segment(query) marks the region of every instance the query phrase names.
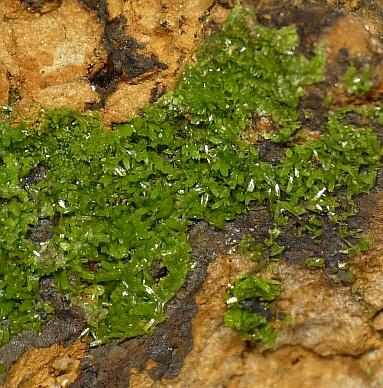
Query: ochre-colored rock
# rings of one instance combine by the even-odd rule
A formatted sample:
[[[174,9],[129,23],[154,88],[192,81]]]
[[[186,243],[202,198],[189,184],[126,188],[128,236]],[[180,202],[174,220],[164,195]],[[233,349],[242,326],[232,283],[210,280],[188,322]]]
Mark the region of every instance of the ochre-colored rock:
[[[52,345],[51,347],[39,349],[35,348],[30,348],[12,367],[7,375],[3,388],[30,388],[34,387],[45,388],[54,388],[67,387],[78,378],[80,371],[80,362],[85,356],[85,352],[86,344],[80,341],[78,341],[67,347],[57,344]]]
[[[117,79],[115,90],[108,94],[102,104],[105,123],[109,123],[125,121],[153,101],[153,89],[157,88],[163,92],[171,90],[185,65],[192,58],[209,22],[213,19],[221,23],[228,15],[230,11],[217,5],[213,7],[213,0],[186,1],[154,0],[147,1],[135,0],[107,0],[108,19],[103,19],[93,10],[88,9],[80,0],[69,0],[45,2],[41,9],[23,7],[20,1],[2,0],[0,6],[0,104],[7,105],[9,90],[17,91],[19,99],[14,109],[16,115],[27,116],[42,108],[53,108],[65,105],[82,110],[86,109],[91,104],[100,102],[100,97],[89,79],[96,70],[103,67],[107,59],[104,30],[105,24],[113,20],[125,20],[122,32],[135,39],[143,48],[139,54],[148,57],[154,55],[166,66],[145,73],[139,77]]]
[[[340,49],[347,50],[350,55],[355,56],[370,56],[369,41],[370,43],[369,27],[362,21],[351,15],[346,16],[341,18],[332,26],[327,31],[324,35],[324,40],[330,60],[336,61]]]
[[[82,109],[90,102],[97,98],[97,94],[92,90],[90,83],[86,81],[85,76],[89,65],[98,59],[97,51],[101,49],[102,30],[101,25],[95,16],[74,0],[65,0],[62,5],[44,14],[30,12],[22,7],[19,2],[11,0],[3,0],[0,5],[0,69],[5,68],[8,75],[9,83],[19,94],[20,100],[17,106],[18,111],[24,115],[41,107],[47,108],[65,105]]]

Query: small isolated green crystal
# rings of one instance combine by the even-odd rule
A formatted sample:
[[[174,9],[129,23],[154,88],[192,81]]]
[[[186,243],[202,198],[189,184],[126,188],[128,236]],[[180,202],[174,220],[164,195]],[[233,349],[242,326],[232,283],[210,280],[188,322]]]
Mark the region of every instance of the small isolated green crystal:
[[[351,94],[357,94],[355,95],[361,94],[367,92],[372,88],[373,84],[371,80],[371,64],[366,64],[368,65],[364,66],[362,71],[358,71],[354,66],[350,66],[345,73],[344,80],[347,92]]]
[[[324,258],[311,257],[311,258],[306,259],[305,264],[308,268],[313,269],[317,268],[321,268],[325,267],[326,261]]]
[[[233,286],[230,287],[226,295],[227,311],[225,315],[225,325],[239,331],[244,338],[250,340],[255,341],[259,340],[268,345],[272,346],[276,344],[277,335],[271,323],[273,318],[273,313],[269,306],[270,302],[276,299],[280,294],[280,283],[275,280],[266,279],[252,274],[248,274],[237,277]]]

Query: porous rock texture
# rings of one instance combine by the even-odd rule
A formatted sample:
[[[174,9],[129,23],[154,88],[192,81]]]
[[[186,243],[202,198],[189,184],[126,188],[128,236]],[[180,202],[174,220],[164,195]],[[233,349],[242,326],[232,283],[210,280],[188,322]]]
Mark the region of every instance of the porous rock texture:
[[[10,99],[10,92],[17,96],[14,108],[15,116],[27,117],[40,109],[68,106],[79,109],[94,108],[103,111],[106,124],[125,121],[173,87],[179,74],[194,53],[204,33],[208,32],[210,26],[223,21],[228,16],[228,9],[211,0],[148,0],[110,0],[106,1],[74,0],[2,0],[0,4],[0,104],[7,105]]]
[[[47,108],[65,105],[83,109],[86,103],[95,99],[97,95],[86,78],[87,68],[91,63],[97,60],[99,47],[101,47],[102,31],[101,25],[95,16],[86,10],[79,2],[72,0],[65,1],[61,6],[58,2],[44,13],[32,12],[23,6],[21,2],[12,0],[5,0],[0,3],[0,72],[3,76],[0,97],[0,103],[6,105],[8,101],[8,94],[11,89],[19,95],[16,109],[25,115],[41,107]]]

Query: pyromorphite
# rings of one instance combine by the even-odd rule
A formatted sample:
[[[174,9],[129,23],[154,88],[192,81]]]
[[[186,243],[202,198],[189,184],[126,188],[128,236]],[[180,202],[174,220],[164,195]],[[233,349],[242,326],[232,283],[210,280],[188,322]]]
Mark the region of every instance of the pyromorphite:
[[[104,131],[98,117],[90,113],[82,115],[67,109],[47,112],[39,123],[14,127],[4,123],[0,124],[0,307],[2,322],[0,326],[1,345],[26,328],[38,329],[54,307],[39,294],[41,278],[52,278],[57,291],[64,293],[71,303],[84,309],[95,345],[114,339],[120,340],[150,332],[153,327],[165,319],[164,308],[181,286],[191,268],[191,247],[186,232],[193,221],[204,219],[219,228],[245,210],[250,202],[268,203],[278,225],[287,217],[305,212],[332,212],[339,207],[337,192],[342,189],[351,196],[369,190],[374,183],[381,151],[377,137],[368,129],[357,129],[339,124],[335,117],[329,121],[329,134],[305,145],[289,145],[282,163],[276,166],[260,161],[257,149],[246,140],[244,129],[249,125],[252,113],[270,117],[278,129],[268,136],[274,141],[293,141],[295,133],[300,126],[296,109],[305,84],[321,81],[324,61],[322,49],[310,60],[296,52],[298,37],[294,28],[272,29],[258,25],[252,16],[237,9],[225,25],[221,34],[212,38],[200,49],[198,65],[186,70],[175,91],[128,123],[115,127],[112,132]],[[350,146],[344,149],[343,142],[349,142]]]
[[[255,341],[260,340],[268,345],[274,345],[276,342],[276,333],[269,321],[273,314],[266,304],[276,299],[280,293],[280,282],[273,280],[266,279],[250,274],[237,276],[235,283],[229,290],[226,296],[226,301],[228,310],[225,316],[225,324],[230,327],[239,331],[245,339]]]

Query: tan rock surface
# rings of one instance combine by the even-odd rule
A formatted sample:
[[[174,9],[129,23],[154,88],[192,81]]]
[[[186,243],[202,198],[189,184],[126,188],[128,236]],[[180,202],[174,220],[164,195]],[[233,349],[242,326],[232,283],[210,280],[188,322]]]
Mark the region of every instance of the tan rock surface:
[[[354,356],[358,356],[380,344],[379,334],[374,331],[371,320],[375,312],[359,295],[347,286],[334,285],[330,280],[321,274],[319,270],[312,270],[285,265],[282,261],[278,266],[276,276],[282,281],[284,291],[279,304],[281,309],[287,312],[291,318],[292,324],[284,329],[281,338],[281,344],[300,345],[322,356],[346,354]]]
[[[323,36],[329,56],[329,60],[337,61],[337,55],[339,54],[339,50],[343,49],[347,49],[348,53],[353,56],[370,56],[370,51],[369,47],[370,43],[370,35],[368,29],[369,29],[365,22],[352,15],[347,15],[341,18],[330,28],[326,32]]]
[[[57,344],[55,344],[48,348],[40,349],[30,348],[12,367],[8,374],[5,382],[2,388],[32,388],[36,387],[43,388],[53,388],[67,387],[78,378],[80,371],[80,360],[85,357],[85,352],[86,344],[78,341],[67,347]]]
[[[361,298],[363,298],[375,311],[379,311],[383,309],[383,275],[382,271],[383,265],[383,237],[382,233],[383,217],[383,205],[382,203],[374,217],[374,222],[371,226],[371,232],[374,242],[374,246],[368,254],[357,259],[353,266],[354,270],[358,273],[354,286]],[[377,319],[381,314],[376,317]]]
[[[4,0],[0,6],[0,68],[5,68],[8,75],[9,86],[18,91],[20,98],[17,108],[24,115],[38,107],[56,107],[64,104],[82,109],[97,97],[90,84],[84,80],[89,65],[97,59],[97,51],[101,45],[102,31],[100,24],[94,15],[90,13],[75,0],[65,0],[62,5],[44,14],[30,12],[22,7],[19,2],[11,0]]]
[[[0,104],[7,105],[9,90],[16,90],[20,96],[15,108],[16,115],[26,116],[41,108],[52,108],[64,105],[84,110],[89,104],[100,101],[100,97],[89,80],[90,75],[104,66],[107,55],[104,39],[104,26],[108,21],[99,19],[96,12],[88,9],[78,0],[69,0],[44,2],[42,8],[24,8],[19,1],[5,0],[0,3]],[[212,18],[221,23],[230,12],[219,6],[213,6],[213,0],[199,0],[191,2],[184,0],[171,1],[155,0],[146,1],[116,0],[107,0],[109,21],[115,18],[126,18],[123,31],[146,47],[141,54],[147,57],[154,55],[168,67],[148,72],[142,77],[130,79],[119,79],[116,92],[109,94],[103,103],[104,107],[103,111],[106,124],[125,121],[153,100],[152,90],[156,88],[162,91],[171,90],[184,66],[194,53],[206,27]]]

